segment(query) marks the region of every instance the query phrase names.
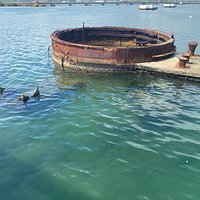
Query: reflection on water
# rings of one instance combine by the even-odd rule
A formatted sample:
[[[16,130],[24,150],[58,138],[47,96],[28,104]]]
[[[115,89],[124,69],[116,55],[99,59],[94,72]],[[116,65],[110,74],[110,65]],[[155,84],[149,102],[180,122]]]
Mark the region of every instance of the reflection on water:
[[[84,88],[86,86],[84,82],[80,82],[82,78],[84,80],[83,78],[80,77],[83,75],[81,75],[82,73],[77,71],[73,71],[68,69],[63,68],[59,66],[55,65],[55,67],[53,71],[53,75],[54,74],[57,86],[62,90],[80,90]],[[80,76],[78,76],[76,75],[80,73]]]

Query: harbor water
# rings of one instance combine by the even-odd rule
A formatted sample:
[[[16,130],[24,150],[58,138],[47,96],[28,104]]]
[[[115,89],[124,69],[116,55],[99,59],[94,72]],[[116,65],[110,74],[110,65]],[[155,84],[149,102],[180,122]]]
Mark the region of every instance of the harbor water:
[[[140,74],[98,74],[67,70],[54,65],[51,58],[51,51],[47,51],[51,42],[49,37],[52,32],[58,29],[80,27],[84,21],[86,26],[119,26],[155,29],[174,34],[178,52],[186,52],[188,41],[195,40],[200,44],[200,28],[199,24],[200,14],[200,5],[179,5],[173,9],[167,9],[160,5],[157,11],[140,11],[137,5],[95,5],[87,6],[81,5],[46,7],[0,7],[0,86],[6,88],[0,98],[0,200],[134,200],[199,200],[200,196],[200,83],[192,82],[159,76]],[[40,90],[40,98],[32,98],[25,104],[17,99],[22,94],[32,95],[37,85]],[[200,46],[195,53],[200,53]]]

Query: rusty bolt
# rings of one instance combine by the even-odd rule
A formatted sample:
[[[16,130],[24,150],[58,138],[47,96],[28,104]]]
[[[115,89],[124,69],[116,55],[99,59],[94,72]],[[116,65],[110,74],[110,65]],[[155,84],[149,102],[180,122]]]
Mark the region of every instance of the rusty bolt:
[[[183,52],[182,57],[187,58],[187,64],[189,62],[190,54],[188,53],[184,53]]]
[[[186,62],[187,64],[188,59],[184,57],[180,57],[179,60],[179,62],[178,67],[183,68],[187,67],[186,66]]]
[[[194,53],[196,48],[198,44],[198,43],[194,41],[190,41],[188,44],[189,52],[190,56],[194,56]]]

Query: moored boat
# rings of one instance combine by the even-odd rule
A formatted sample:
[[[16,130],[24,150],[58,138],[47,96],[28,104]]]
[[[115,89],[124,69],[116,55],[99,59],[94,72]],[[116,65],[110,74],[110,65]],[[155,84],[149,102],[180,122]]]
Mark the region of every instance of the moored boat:
[[[164,6],[166,8],[175,8],[176,6],[176,4],[172,3],[165,3]]]
[[[141,4],[139,7],[140,10],[155,10],[159,8],[153,4]]]

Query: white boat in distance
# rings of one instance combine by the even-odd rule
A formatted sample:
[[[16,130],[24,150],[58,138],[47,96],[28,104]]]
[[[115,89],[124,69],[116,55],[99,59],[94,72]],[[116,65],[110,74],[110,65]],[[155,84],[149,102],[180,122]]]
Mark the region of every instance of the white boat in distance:
[[[155,10],[159,8],[153,4],[141,4],[139,7],[140,10]]]
[[[175,8],[176,6],[176,4],[172,3],[165,3],[164,6],[166,8]]]

